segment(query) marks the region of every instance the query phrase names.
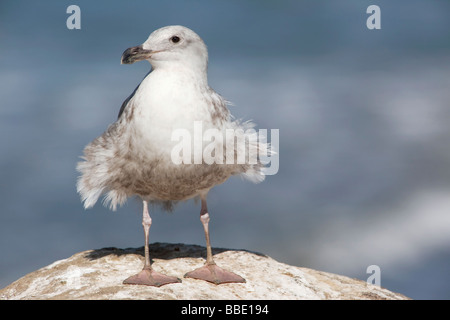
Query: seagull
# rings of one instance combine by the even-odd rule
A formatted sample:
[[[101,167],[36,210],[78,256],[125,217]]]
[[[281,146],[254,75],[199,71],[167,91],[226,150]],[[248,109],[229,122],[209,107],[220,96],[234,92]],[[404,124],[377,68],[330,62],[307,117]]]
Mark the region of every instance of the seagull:
[[[149,250],[149,232],[152,221],[149,212],[149,204],[160,207],[169,212],[177,202],[193,199],[201,200],[200,220],[203,225],[206,241],[206,260],[203,266],[185,274],[184,278],[193,278],[217,284],[234,282],[238,283],[245,282],[244,278],[215,264],[211,249],[209,227],[210,216],[206,201],[208,192],[215,186],[226,181],[229,177],[239,175],[256,183],[264,180],[264,166],[257,155],[267,151],[267,143],[255,141],[252,122],[236,120],[230,113],[225,99],[209,87],[207,78],[208,52],[205,43],[193,30],[176,25],[163,27],[152,32],[146,41],[141,45],[126,49],[121,58],[121,64],[131,64],[143,60],[150,61],[151,70],[121,106],[117,120],[109,126],[103,134],[95,139],[84,148],[82,159],[76,166],[80,174],[77,183],[77,190],[86,209],[94,206],[100,196],[104,194],[103,204],[114,210],[130,197],[139,197],[143,203],[142,225],[144,229],[145,243],[144,249],[145,261],[142,271],[124,280],[124,284],[155,286],[181,282],[179,278],[158,273],[151,266]],[[215,129],[218,133],[245,131],[245,143],[234,143],[236,138],[211,139],[218,161],[185,162],[179,163],[173,160],[174,148],[178,142],[173,137],[174,131],[182,129],[193,136],[196,124],[200,123],[203,130]],[[237,161],[237,152],[244,147],[248,148],[248,156],[244,162]],[[250,161],[251,156],[256,156],[258,161]],[[227,148],[231,139],[232,152]],[[200,153],[206,149],[202,142]]]

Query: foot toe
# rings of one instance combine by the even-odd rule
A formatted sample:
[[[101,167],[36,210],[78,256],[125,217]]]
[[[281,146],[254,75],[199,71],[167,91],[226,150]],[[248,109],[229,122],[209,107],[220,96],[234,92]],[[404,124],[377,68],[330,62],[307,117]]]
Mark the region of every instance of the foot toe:
[[[238,275],[232,272],[223,269],[214,264],[205,264],[204,266],[197,269],[193,271],[186,273],[184,277],[188,278],[192,278],[196,279],[203,280],[217,284],[228,283],[246,283],[245,279]]]
[[[179,283],[182,281],[178,278],[169,276],[153,271],[152,269],[144,268],[141,272],[128,278],[123,281],[124,284],[141,285],[154,286],[159,287],[166,284],[175,283]]]

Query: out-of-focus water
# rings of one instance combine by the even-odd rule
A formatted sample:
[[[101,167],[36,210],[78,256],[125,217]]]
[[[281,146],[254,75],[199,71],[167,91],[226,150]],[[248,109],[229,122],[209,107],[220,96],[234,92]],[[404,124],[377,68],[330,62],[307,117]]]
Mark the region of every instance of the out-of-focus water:
[[[149,70],[149,63],[143,62],[128,66],[120,65],[120,56],[126,48],[142,43],[154,29],[171,24],[186,25],[200,34],[208,46],[210,55],[209,80],[211,86],[234,104],[230,110],[238,117],[254,120],[261,129],[280,129],[280,172],[257,185],[235,178],[212,190],[208,204],[212,216],[211,233],[213,246],[239,248],[262,252],[282,262],[367,279],[366,268],[375,264],[381,268],[381,286],[417,299],[448,299],[450,274],[450,126],[450,20],[446,18],[450,5],[447,1],[376,1],[382,11],[382,30],[366,29],[366,9],[373,1],[311,1],[231,1],[224,3],[167,1],[67,2],[2,1],[0,5],[0,251],[0,288],[25,274],[78,251],[109,246],[126,247],[143,245],[140,203],[132,200],[114,214],[99,204],[85,212],[75,191],[76,164],[84,146],[115,120],[121,104]],[[177,207],[173,214],[154,213],[150,241],[204,244],[204,235],[199,219],[199,206],[191,201]],[[68,30],[66,9],[72,3],[81,7],[81,30]]]

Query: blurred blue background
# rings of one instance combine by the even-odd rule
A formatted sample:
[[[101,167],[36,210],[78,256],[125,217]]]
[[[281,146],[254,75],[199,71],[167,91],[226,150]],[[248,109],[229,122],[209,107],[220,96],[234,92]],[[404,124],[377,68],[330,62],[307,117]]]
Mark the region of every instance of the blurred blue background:
[[[381,268],[381,286],[416,299],[450,299],[450,293],[450,86],[450,2],[434,0],[244,1],[22,1],[1,0],[0,8],[0,288],[26,274],[79,251],[104,247],[138,247],[143,245],[140,202],[132,200],[115,213],[99,204],[85,212],[76,191],[76,164],[84,146],[116,119],[121,104],[149,70],[149,64],[120,65],[121,54],[126,48],[143,43],[153,30],[166,25],[182,24],[196,31],[208,45],[210,57],[209,80],[212,87],[235,105],[230,108],[235,117],[254,120],[260,128],[280,130],[280,171],[257,186],[236,177],[210,191],[209,202],[212,246],[242,248],[264,253],[282,262],[367,280],[366,267],[376,264]],[[178,206],[172,215],[154,211],[150,242],[180,242],[204,245],[204,235],[199,219],[199,205],[189,201]],[[66,9],[71,3],[81,7],[81,30],[68,30]],[[366,9],[372,3],[381,7],[381,30],[368,30]]]

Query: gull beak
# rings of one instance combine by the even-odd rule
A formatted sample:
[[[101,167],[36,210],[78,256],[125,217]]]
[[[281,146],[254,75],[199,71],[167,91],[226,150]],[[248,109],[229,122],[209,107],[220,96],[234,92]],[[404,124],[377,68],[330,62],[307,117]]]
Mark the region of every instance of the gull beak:
[[[156,52],[149,50],[144,49],[142,45],[138,46],[137,46],[126,49],[122,55],[121,60],[121,64],[131,64],[138,61],[145,60],[151,57],[151,54]]]

